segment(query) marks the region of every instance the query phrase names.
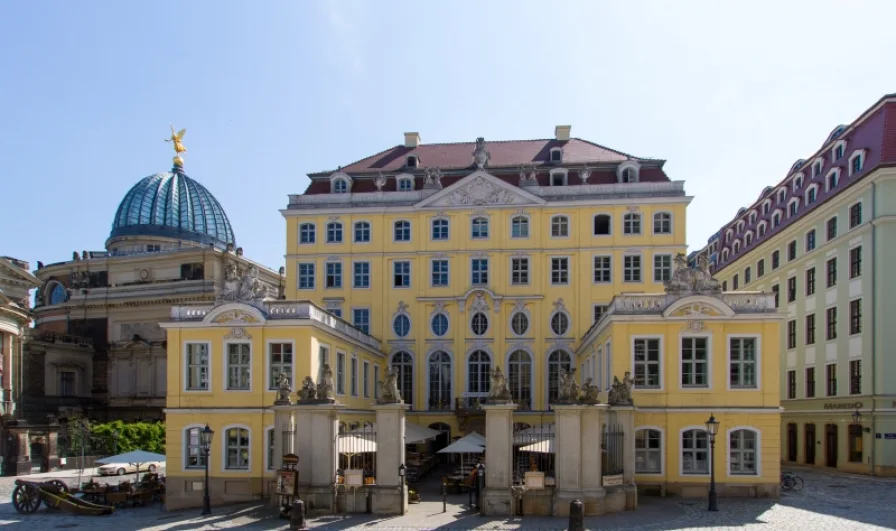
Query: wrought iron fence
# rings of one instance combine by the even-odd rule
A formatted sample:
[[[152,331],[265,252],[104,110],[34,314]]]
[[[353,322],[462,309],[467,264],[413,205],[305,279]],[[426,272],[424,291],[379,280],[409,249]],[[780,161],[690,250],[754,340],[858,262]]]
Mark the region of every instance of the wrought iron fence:
[[[515,484],[521,484],[525,482],[527,472],[543,472],[546,487],[554,484],[555,470],[556,440],[555,424],[545,424],[540,426],[530,427],[523,425],[515,425],[513,440],[513,460],[515,467],[513,480]]]
[[[339,471],[336,479],[337,483],[342,483],[353,486],[371,483],[376,476],[376,427],[368,422],[362,423],[354,422],[349,424],[340,423],[340,432],[335,440],[338,457]]]
[[[602,475],[607,476],[623,474],[624,454],[624,433],[621,426],[617,424],[607,424],[603,433],[601,446],[602,462]]]

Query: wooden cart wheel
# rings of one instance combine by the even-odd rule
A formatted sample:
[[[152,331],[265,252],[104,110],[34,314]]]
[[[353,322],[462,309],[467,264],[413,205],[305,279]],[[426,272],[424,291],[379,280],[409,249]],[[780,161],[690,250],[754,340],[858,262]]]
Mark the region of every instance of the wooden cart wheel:
[[[66,483],[60,480],[51,480],[49,483],[54,486],[60,489],[60,493],[67,493],[69,492],[69,488]]]
[[[17,485],[14,490],[12,496],[13,505],[17,512],[24,514],[31,514],[35,512],[39,509],[41,501],[40,491],[32,485]]]

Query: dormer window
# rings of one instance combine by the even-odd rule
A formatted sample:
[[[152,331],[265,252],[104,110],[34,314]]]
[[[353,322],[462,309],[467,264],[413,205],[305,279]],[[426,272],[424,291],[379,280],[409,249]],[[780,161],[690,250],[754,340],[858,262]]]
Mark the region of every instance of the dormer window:
[[[840,168],[832,168],[828,173],[826,177],[826,191],[830,191],[838,186],[839,182]]]
[[[793,191],[795,192],[801,189],[803,184],[803,174],[799,174],[794,178],[793,183]]]
[[[818,159],[813,163],[812,170],[812,174],[813,178],[816,177],[821,174],[823,166],[822,160]]]
[[[745,234],[744,238],[745,246],[748,246],[752,244],[753,238],[753,231],[749,231]]]
[[[782,189],[780,189],[777,194],[777,203],[780,204],[784,202],[786,197],[786,190]]]
[[[799,202],[799,198],[794,197],[796,198],[792,198],[788,204],[788,217],[793,217],[797,214],[798,210]]]
[[[411,155],[407,157],[406,162],[406,167],[411,168],[417,168],[418,166],[418,161],[419,163],[417,156],[413,155]]]
[[[350,176],[345,173],[338,171],[330,176],[329,178],[331,186],[331,193],[338,194],[344,194],[350,192],[352,185],[352,180]]]
[[[736,230],[737,234],[741,234],[743,231],[745,226],[745,222],[743,220],[739,220],[736,225]]]
[[[555,169],[550,172],[550,180],[551,186],[565,186],[567,183],[567,170],[563,169]]]
[[[739,241],[735,241],[732,247],[734,255],[735,254],[737,254],[740,250],[741,245]]]
[[[619,183],[635,183],[639,182],[639,176],[640,166],[636,161],[630,160],[620,164],[617,170],[617,179]]]
[[[805,204],[810,205],[815,203],[817,199],[817,195],[818,185],[814,184],[807,189],[805,197]]]
[[[629,183],[636,182],[634,172],[635,171],[629,168],[623,170],[622,175],[622,183]]]
[[[832,149],[831,154],[832,162],[835,162],[839,160],[843,157],[845,153],[846,143],[844,140],[839,140]]]
[[[772,228],[776,228],[781,225],[782,217],[782,213],[780,209],[776,210],[772,217]]]
[[[400,191],[414,191],[414,181],[412,177],[408,176],[402,177],[397,177],[397,189]]]
[[[767,226],[767,222],[763,221],[758,224],[757,231],[758,237],[762,237],[766,234]]]
[[[750,225],[755,224],[755,223],[757,219],[757,215],[756,211],[751,211],[748,217],[748,221]]]
[[[562,162],[562,148],[556,147],[551,149],[550,154],[550,161],[557,163]]]
[[[856,150],[851,154],[849,161],[849,176],[852,176],[858,173],[862,170],[864,164],[864,160],[865,150]]]
[[[336,179],[333,183],[333,193],[341,194],[348,192],[348,187],[347,183],[345,179]]]
[[[769,200],[765,200],[762,205],[762,213],[763,215],[767,215],[770,211],[771,207],[771,201]]]

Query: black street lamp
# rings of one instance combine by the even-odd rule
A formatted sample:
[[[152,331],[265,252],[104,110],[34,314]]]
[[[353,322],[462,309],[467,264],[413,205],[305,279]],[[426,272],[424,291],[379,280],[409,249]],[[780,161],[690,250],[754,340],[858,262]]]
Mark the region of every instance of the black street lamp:
[[[718,431],[719,423],[712,414],[706,422],[706,430],[708,434],[710,445],[710,485],[708,499],[708,511],[714,512],[718,511],[714,464],[715,460],[715,438]]]
[[[114,448],[113,455],[118,455],[118,442],[120,434],[117,429],[113,429],[112,431],[113,445]]]
[[[206,515],[211,514],[209,488],[209,456],[214,432],[207,424],[201,433],[201,441],[202,452],[205,462],[205,473],[203,501],[203,509],[200,515]]]
[[[398,472],[400,483],[401,494],[402,514],[405,514],[404,493],[405,487],[406,467],[403,462],[398,468]]]

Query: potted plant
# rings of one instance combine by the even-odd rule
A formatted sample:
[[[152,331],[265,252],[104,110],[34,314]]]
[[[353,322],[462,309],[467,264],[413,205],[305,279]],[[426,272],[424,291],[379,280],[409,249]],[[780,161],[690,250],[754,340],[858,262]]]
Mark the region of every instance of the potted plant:
[[[408,493],[408,503],[420,503],[421,501],[419,494],[416,490],[409,490]]]

